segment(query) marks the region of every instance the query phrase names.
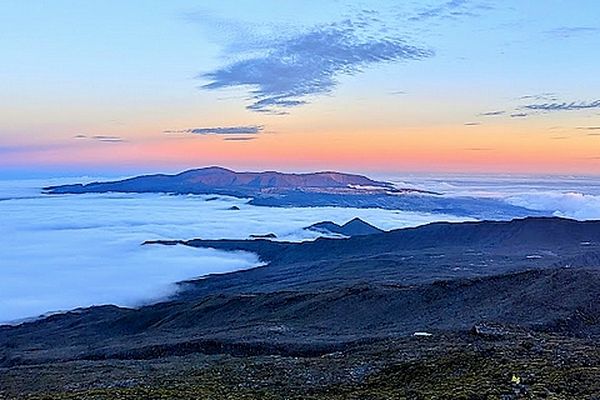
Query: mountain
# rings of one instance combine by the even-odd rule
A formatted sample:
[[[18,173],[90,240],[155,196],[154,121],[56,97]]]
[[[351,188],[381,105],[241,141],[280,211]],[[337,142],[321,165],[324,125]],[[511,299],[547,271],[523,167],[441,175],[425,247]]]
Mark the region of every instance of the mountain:
[[[548,215],[548,213],[512,205],[500,200],[465,197],[454,197],[444,196],[439,193],[411,188],[397,188],[392,183],[374,180],[364,176],[337,172],[320,172],[301,174],[282,173],[273,171],[261,172],[238,172],[219,167],[209,167],[189,170],[175,175],[156,174],[140,176],[118,181],[52,186],[44,188],[45,194],[72,194],[117,192],[140,193],[205,194],[223,195],[250,198],[249,204],[260,206],[279,207],[316,207],[325,206],[367,208],[376,208],[455,215],[483,219],[509,219],[517,217]]]
[[[393,184],[386,182],[376,181],[363,176],[336,172],[320,172],[301,174],[284,173],[272,171],[260,172],[238,172],[220,167],[208,167],[185,171],[174,175],[157,174],[135,177],[119,181],[107,182],[95,182],[83,185],[79,184],[48,187],[44,189],[48,194],[77,193],[133,192],[164,192],[178,194],[208,194],[255,195],[259,193],[279,193],[296,190],[301,190],[311,192],[333,192],[389,191],[395,191]]]
[[[384,232],[384,231],[358,218],[355,218],[342,225],[337,224],[331,221],[325,221],[317,223],[303,229],[324,233],[337,234],[350,237],[353,236],[370,235]]]

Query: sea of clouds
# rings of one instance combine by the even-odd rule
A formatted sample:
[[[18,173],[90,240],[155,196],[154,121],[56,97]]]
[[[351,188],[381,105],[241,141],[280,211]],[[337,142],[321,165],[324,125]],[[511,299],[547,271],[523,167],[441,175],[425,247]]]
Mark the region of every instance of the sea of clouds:
[[[175,196],[155,194],[95,194],[50,196],[39,193],[44,185],[89,181],[93,179],[41,180],[0,181],[0,323],[13,322],[50,312],[102,304],[135,306],[163,299],[177,291],[175,283],[182,280],[254,267],[262,263],[255,254],[190,248],[183,246],[140,246],[146,240],[203,238],[210,239],[233,238],[243,239],[252,234],[275,233],[280,240],[298,241],[315,239],[320,234],[302,229],[318,221],[329,220],[340,223],[359,217],[383,229],[415,226],[435,221],[461,221],[467,218],[447,215],[388,210],[323,207],[305,208],[271,208],[248,205],[248,200],[222,196]],[[510,203],[560,216],[578,219],[600,219],[600,180],[591,177],[453,176],[433,176],[415,175],[389,178],[398,185],[438,191],[450,196],[495,197]],[[240,207],[240,211],[230,210],[232,206]]]
[[[254,254],[190,248],[183,246],[141,246],[142,241],[154,239],[221,238],[246,238],[252,234],[276,233],[280,240],[314,240],[319,234],[301,229],[323,219],[343,223],[355,217],[359,217],[383,229],[415,226],[434,221],[459,221],[465,219],[447,215],[372,209],[360,209],[325,207],[313,208],[273,208],[250,206],[246,199],[218,196],[177,196],[154,194],[95,194],[50,196],[40,194],[40,188],[48,183],[57,184],[65,181],[0,181],[0,322],[12,322],[50,312],[102,304],[117,304],[123,306],[134,306],[162,299],[176,291],[175,282],[206,275],[250,268],[261,262]],[[232,206],[240,207],[239,211],[230,210]]]
[[[552,176],[506,175],[501,176],[491,175],[410,175],[399,177],[388,177],[399,186],[418,187],[443,193],[450,196],[464,196],[483,197],[500,199],[514,205],[540,211],[544,211],[551,215],[582,220],[600,219],[600,176]]]

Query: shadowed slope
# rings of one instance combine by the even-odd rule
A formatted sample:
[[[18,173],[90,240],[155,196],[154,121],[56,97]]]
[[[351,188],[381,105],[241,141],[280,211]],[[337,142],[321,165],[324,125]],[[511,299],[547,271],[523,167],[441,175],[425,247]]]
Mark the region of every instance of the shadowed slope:
[[[592,264],[584,268],[556,268],[556,264],[586,252],[595,251],[600,241],[600,222],[579,222],[555,218],[497,222],[438,224],[340,240],[318,240],[311,243],[293,244],[261,240],[241,241],[197,241],[181,242],[190,245],[256,251],[271,264],[251,270],[212,276],[183,284],[181,293],[171,301],[132,310],[109,306],[80,310],[13,327],[0,327],[0,360],[6,365],[72,358],[149,358],[194,352],[215,353],[313,355],[333,351],[347,344],[371,339],[410,335],[416,331],[449,331],[464,330],[479,322],[491,322],[570,335],[597,337],[600,333],[600,267]]]

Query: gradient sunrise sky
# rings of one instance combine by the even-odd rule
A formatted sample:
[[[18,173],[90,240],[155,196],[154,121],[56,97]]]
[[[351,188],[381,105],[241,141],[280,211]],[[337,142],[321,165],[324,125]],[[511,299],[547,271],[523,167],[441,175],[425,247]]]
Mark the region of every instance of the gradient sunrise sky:
[[[146,1],[40,1],[4,0],[0,6],[0,167],[3,171],[112,172],[140,170],[173,171],[194,166],[219,165],[245,169],[315,170],[328,169],[368,172],[492,172],[600,174],[600,2],[544,0],[305,1]]]

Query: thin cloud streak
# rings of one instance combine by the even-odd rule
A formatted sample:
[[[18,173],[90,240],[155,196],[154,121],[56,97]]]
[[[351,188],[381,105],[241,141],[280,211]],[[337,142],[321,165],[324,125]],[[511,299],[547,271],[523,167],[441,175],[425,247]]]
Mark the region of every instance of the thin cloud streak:
[[[243,125],[239,126],[219,127],[213,127],[191,128],[179,130],[170,130],[164,131],[164,133],[171,134],[184,134],[207,135],[253,135],[258,134],[264,130],[264,126],[260,125]]]
[[[251,141],[256,139],[256,137],[227,137],[222,140],[229,141]]]
[[[409,20],[414,21],[421,21],[433,18],[444,16],[446,16],[475,15],[463,8],[468,4],[467,0],[452,0],[443,3],[439,5],[424,9],[414,16],[409,18]]]
[[[529,110],[546,112],[565,111],[585,110],[594,109],[600,109],[600,100],[596,100],[592,101],[585,101],[563,102],[541,103],[529,104],[522,107]]]
[[[546,30],[546,34],[556,37],[568,38],[576,36],[591,34],[600,33],[600,28],[596,27],[584,26],[563,26],[547,31]]]
[[[498,111],[492,111],[486,112],[479,114],[482,116],[497,116],[505,114],[507,112],[500,110],[496,110]]]
[[[122,143],[127,141],[121,137],[117,136],[107,135],[97,135],[89,136],[82,134],[78,134],[73,137],[73,139],[82,140],[92,140],[107,143]]]

